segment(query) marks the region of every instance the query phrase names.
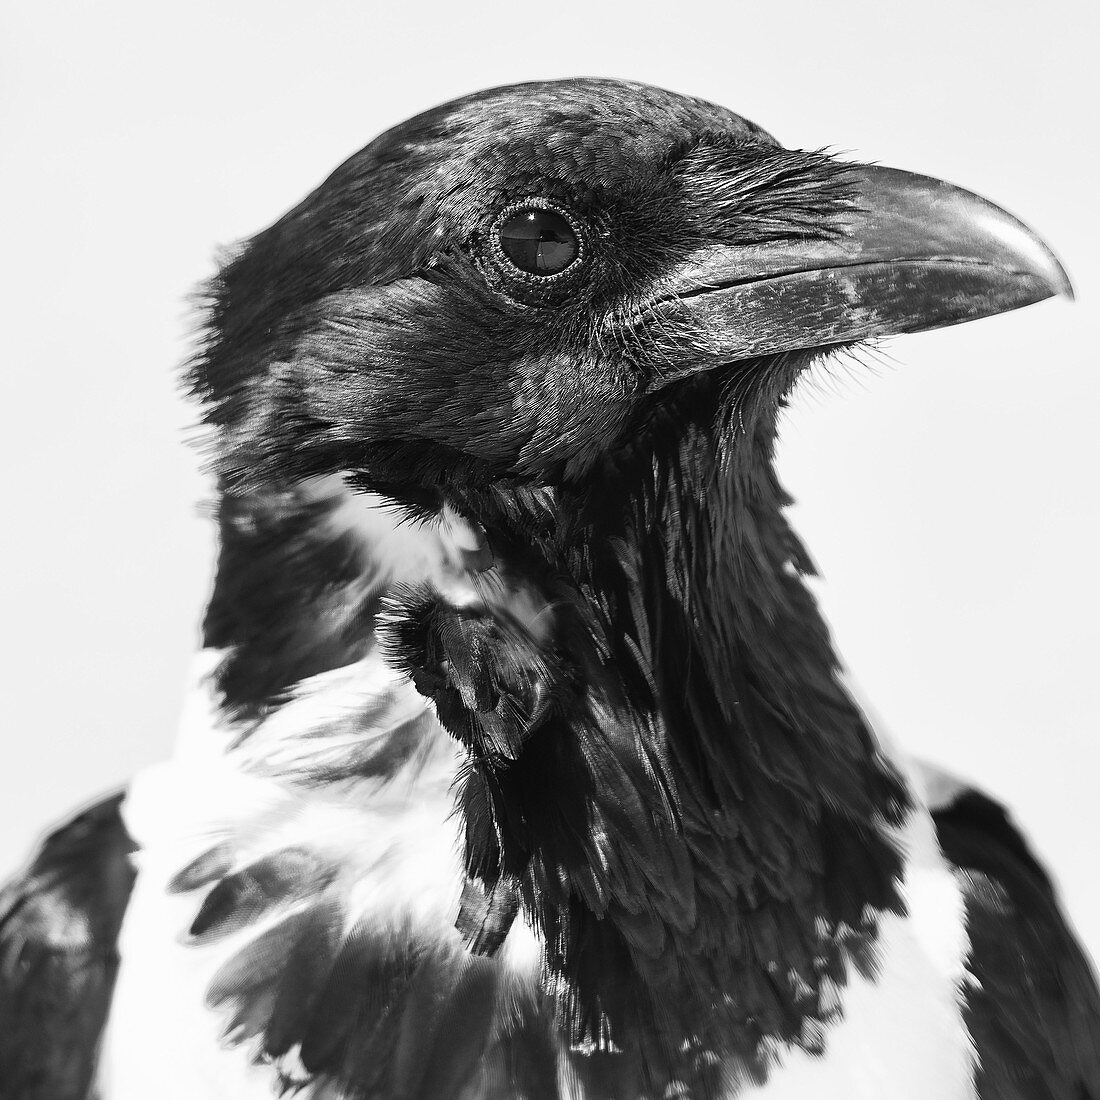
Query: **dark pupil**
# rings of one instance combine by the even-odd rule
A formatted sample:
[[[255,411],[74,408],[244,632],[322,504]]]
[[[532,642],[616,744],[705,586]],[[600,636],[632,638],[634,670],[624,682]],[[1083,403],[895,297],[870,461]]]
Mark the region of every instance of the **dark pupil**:
[[[555,211],[542,208],[525,208],[513,212],[501,224],[499,233],[501,248],[512,263],[521,270],[530,274],[549,276],[561,272],[577,258],[579,248],[576,236],[568,220]]]

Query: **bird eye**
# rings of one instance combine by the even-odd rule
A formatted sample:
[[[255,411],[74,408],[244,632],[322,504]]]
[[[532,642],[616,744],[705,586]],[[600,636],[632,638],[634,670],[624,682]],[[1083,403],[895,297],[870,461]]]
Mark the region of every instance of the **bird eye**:
[[[497,232],[500,249],[510,263],[524,273],[541,277],[549,277],[559,274],[576,261],[581,251],[580,242],[576,231],[568,218],[555,209],[540,205],[524,204],[506,213],[499,225]]]

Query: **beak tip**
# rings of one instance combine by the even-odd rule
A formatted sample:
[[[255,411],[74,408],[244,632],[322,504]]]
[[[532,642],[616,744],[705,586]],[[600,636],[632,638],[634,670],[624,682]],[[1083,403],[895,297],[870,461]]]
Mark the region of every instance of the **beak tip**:
[[[1063,296],[1070,302],[1076,301],[1076,293],[1068,274],[1060,263],[1058,267],[1060,278],[1055,287],[1055,294],[1058,296]]]
[[[1076,295],[1072,282],[1065,268],[1053,251],[1039,237],[1033,237],[1034,244],[1038,246],[1040,254],[1034,257],[1033,265],[1029,265],[1031,273],[1041,279],[1048,289],[1050,297],[1064,297],[1070,301],[1075,301]]]

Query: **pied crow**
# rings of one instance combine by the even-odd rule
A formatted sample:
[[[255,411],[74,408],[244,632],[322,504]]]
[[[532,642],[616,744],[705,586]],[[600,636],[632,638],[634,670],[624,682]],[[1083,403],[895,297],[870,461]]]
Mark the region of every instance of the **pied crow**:
[[[500,87],[435,108],[380,136],[228,260],[207,289],[206,333],[188,375],[207,427],[218,492],[219,561],[176,753],[56,833],[0,900],[0,1094],[7,1100],[300,1097],[316,1100],[672,1100],[732,1098],[1075,1100],[1100,1096],[1100,994],[1045,874],[1003,808],[983,793],[915,766],[874,731],[849,687],[807,583],[814,566],[789,524],[773,463],[778,419],[792,389],[818,359],[869,339],[956,324],[1071,292],[1059,261],[1025,226],[981,197],[928,177],[783,147],[761,128],[721,107],[640,84],[583,79]]]

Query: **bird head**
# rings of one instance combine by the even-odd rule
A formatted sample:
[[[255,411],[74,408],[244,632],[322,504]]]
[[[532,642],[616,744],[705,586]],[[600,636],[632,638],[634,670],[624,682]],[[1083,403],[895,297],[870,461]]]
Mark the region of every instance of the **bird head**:
[[[821,350],[885,335],[948,325],[1025,305],[1070,289],[1056,258],[1027,228],[997,207],[967,192],[930,178],[784,148],[754,124],[720,107],[639,84],[599,80],[570,80],[503,87],[437,107],[381,135],[227,264],[210,288],[212,325],[192,380],[220,434],[219,469],[230,484],[341,473],[409,504],[438,502],[499,478],[553,485],[582,483],[692,381],[705,372],[772,411],[803,367]]]
[[[562,1010],[577,1041],[646,1033],[630,1023],[644,1018],[679,1051],[682,1025],[724,1050],[735,1033],[750,1053],[762,1034],[797,1041],[804,1018],[829,1019],[830,989],[873,940],[876,913],[904,908],[897,830],[911,807],[907,790],[840,681],[828,632],[801,577],[812,568],[781,512],[786,501],[770,463],[776,418],[787,392],[818,355],[852,343],[984,317],[1070,291],[1059,262],[1024,225],[982,198],[931,178],[782,147],[759,127],[718,106],[634,83],[571,80],[504,87],[444,104],[380,136],[226,264],[209,289],[210,325],[191,377],[214,431],[222,487],[222,566],[206,624],[207,645],[231,650],[219,682],[227,703],[260,715],[303,678],[357,661],[390,625],[390,651],[472,757],[458,796],[470,884],[515,892],[545,941],[547,967],[563,981]],[[405,605],[387,622],[367,560],[324,502],[278,500],[278,486],[330,484],[333,474],[424,516],[458,515],[486,532],[505,595],[524,587],[544,632],[498,638],[493,614],[478,618],[460,601]],[[771,986],[771,965],[798,975],[790,990]]]

